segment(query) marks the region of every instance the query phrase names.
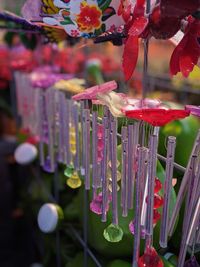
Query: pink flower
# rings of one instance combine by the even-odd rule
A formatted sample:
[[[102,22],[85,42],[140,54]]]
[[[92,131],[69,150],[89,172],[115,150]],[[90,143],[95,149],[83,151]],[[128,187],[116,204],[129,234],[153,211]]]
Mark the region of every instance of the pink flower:
[[[76,95],[72,97],[72,99],[77,100],[96,100],[98,94],[102,94],[110,92],[113,90],[115,90],[117,87],[117,83],[115,81],[111,81],[103,84],[94,86],[87,89],[83,92]]]
[[[193,115],[199,117],[200,117],[200,106],[188,105],[186,105],[185,109],[189,111],[190,111],[191,115]]]
[[[80,35],[78,31],[76,30],[71,30],[71,34],[69,34],[73,37],[79,37]]]
[[[107,31],[109,32],[113,32],[117,29],[116,28],[114,24],[112,25],[111,25],[109,30]]]

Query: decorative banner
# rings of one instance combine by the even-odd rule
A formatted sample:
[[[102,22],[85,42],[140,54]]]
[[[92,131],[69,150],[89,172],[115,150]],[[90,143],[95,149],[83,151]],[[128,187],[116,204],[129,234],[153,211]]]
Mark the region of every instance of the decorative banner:
[[[92,38],[97,36],[107,31],[115,31],[119,27],[124,24],[123,16],[118,16],[118,9],[120,4],[120,0],[88,0],[66,1],[65,2],[58,0],[53,1],[55,6],[59,8],[59,13],[48,17],[47,16],[43,18],[43,22],[49,25],[58,26],[64,28],[67,34],[73,37],[77,37]],[[49,5],[50,5],[52,1],[48,1]]]

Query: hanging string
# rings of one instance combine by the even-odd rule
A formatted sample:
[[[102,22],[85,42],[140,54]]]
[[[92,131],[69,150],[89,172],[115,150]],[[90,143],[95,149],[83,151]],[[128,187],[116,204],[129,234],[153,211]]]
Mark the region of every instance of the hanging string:
[[[144,52],[144,56],[143,71],[143,82],[142,95],[142,99],[145,99],[148,89],[147,87],[148,83],[147,84],[148,78],[148,54],[149,44],[149,40],[148,38],[143,41]],[[146,0],[146,15],[148,16],[150,12],[151,8],[151,0]]]

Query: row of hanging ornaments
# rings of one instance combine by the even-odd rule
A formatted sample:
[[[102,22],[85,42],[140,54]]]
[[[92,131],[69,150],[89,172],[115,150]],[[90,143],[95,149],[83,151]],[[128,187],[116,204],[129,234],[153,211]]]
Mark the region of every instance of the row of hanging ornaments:
[[[131,232],[134,236],[133,266],[164,266],[152,244],[153,238],[153,230],[158,221],[161,220],[160,235],[160,247],[167,248],[168,237],[172,236],[178,214],[184,198],[184,193],[187,189],[187,197],[183,227],[183,233],[178,266],[195,266],[184,263],[187,249],[200,241],[196,239],[196,232],[199,240],[200,196],[200,166],[198,157],[200,152],[200,131],[197,137],[182,182],[172,214],[169,214],[169,207],[171,198],[174,156],[176,143],[176,137],[168,137],[165,183],[163,198],[161,194],[162,184],[156,176],[157,154],[159,127],[175,119],[183,118],[192,114],[200,116],[200,107],[187,106],[185,110],[175,110],[167,109],[163,104],[156,100],[145,99],[141,100],[133,99],[121,94],[111,91],[117,88],[116,82],[112,81],[87,89],[70,99],[66,99],[65,93],[59,90],[59,82],[49,79],[48,83],[42,78],[33,81],[30,74],[24,74],[17,72],[16,76],[18,107],[19,113],[22,118],[23,126],[39,137],[39,143],[40,165],[46,172],[53,173],[59,163],[66,165],[65,173],[67,185],[73,189],[79,188],[84,180],[85,190],[93,190],[93,198],[90,204],[90,210],[99,215],[102,222],[106,222],[108,209],[112,209],[112,224],[105,229],[103,234],[105,239],[110,242],[120,242],[123,237],[123,232],[118,222],[118,197],[122,208],[122,216],[126,217],[129,210],[134,208],[135,215],[129,226]],[[126,116],[134,119],[125,122],[121,129],[121,134],[118,133],[117,117]],[[141,239],[146,239],[145,251],[143,256],[139,256]],[[43,223],[49,218],[43,218]],[[195,258],[191,258],[192,265]],[[52,76],[48,72],[48,77]]]

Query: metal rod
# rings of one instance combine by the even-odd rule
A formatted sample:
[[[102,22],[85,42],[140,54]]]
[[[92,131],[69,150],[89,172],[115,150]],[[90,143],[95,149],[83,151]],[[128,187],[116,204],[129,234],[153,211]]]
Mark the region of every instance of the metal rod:
[[[186,168],[182,166],[175,162],[173,163],[174,167],[175,168],[180,171],[184,173],[186,169]],[[167,159],[167,158],[159,154],[157,154],[158,159],[166,163]]]
[[[70,225],[70,228],[76,238],[83,247],[85,250],[85,245],[84,241],[79,234],[72,225],[71,227]],[[103,267],[98,260],[92,251],[87,247],[87,252],[89,256],[90,254],[90,256],[96,265],[98,267]]]
[[[84,190],[84,211],[83,230],[84,246],[84,265],[82,266],[87,267],[88,267],[88,190]]]

